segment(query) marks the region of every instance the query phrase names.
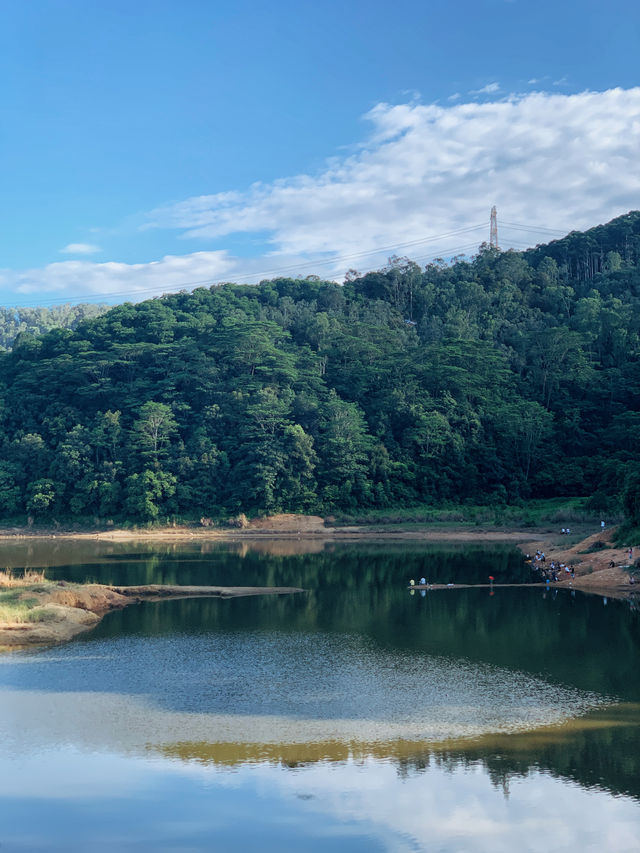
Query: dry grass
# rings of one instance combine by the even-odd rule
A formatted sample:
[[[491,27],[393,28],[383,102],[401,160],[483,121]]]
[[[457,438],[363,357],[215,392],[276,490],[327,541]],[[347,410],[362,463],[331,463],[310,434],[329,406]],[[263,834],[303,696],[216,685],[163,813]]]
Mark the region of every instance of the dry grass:
[[[0,624],[11,625],[45,621],[48,613],[38,606],[39,602],[38,597],[29,597],[29,588],[42,584],[45,580],[44,572],[27,570],[19,575],[8,569],[0,572]]]
[[[45,575],[44,571],[25,570],[22,574],[17,575],[11,570],[7,570],[0,571],[0,587],[10,588],[13,587],[23,587],[45,582]]]

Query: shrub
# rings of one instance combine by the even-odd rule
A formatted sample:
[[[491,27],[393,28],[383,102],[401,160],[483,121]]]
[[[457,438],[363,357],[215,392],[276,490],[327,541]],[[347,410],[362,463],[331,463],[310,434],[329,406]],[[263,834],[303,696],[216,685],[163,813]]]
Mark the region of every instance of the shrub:
[[[240,513],[232,518],[230,518],[228,522],[229,526],[237,528],[244,529],[249,526],[249,521],[245,513]]]

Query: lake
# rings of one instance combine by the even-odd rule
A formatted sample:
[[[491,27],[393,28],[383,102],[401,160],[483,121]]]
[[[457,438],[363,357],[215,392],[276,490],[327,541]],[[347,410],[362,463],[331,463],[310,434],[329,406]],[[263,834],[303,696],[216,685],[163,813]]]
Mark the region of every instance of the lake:
[[[637,603],[538,588],[409,591],[407,580],[424,576],[431,582],[527,582],[533,579],[518,550],[508,547],[301,543],[263,541],[254,543],[166,544],[50,543],[0,547],[0,564],[47,568],[47,577],[124,584],[160,583],[300,586],[306,592],[292,596],[147,602],[107,616],[96,629],[63,646],[0,655],[0,850],[65,850],[420,851],[639,851],[640,827],[640,620]]]

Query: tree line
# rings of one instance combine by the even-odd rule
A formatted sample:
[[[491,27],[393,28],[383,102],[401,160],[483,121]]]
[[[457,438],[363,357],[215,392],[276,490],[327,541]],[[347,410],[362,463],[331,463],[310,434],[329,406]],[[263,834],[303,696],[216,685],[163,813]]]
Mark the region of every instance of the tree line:
[[[590,495],[593,509],[618,507],[627,482],[640,470],[640,213],[632,212],[606,225],[525,252],[501,251],[483,245],[475,257],[419,266],[407,258],[392,258],[383,270],[361,274],[351,270],[342,285],[316,279],[274,279],[255,286],[226,284],[115,307],[99,316],[37,335],[22,331],[10,352],[0,354],[2,453],[0,460],[0,513],[3,517],[153,519],[226,515],[238,512],[317,511],[446,502],[516,502],[532,497]]]
[[[55,328],[69,328],[74,329],[83,320],[97,317],[111,307],[103,303],[99,304],[83,303],[75,305],[65,304],[49,307],[0,307],[0,351],[5,351],[11,349],[21,334],[41,335]]]

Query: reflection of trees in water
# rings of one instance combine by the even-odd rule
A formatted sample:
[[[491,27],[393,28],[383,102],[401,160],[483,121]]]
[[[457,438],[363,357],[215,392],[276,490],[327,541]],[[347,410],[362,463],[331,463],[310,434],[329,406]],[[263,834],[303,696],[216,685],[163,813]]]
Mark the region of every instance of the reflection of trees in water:
[[[538,733],[534,732],[490,739],[450,749],[431,749],[420,755],[397,759],[398,772],[402,776],[425,772],[434,764],[449,770],[467,769],[481,762],[496,788],[501,788],[507,797],[511,782],[519,778],[526,778],[534,771],[547,772],[556,777],[574,781],[582,787],[607,790],[614,794],[631,796],[640,800],[640,731],[638,706],[611,708],[606,713],[611,725],[597,728],[582,728],[578,725],[574,731],[564,727],[553,732]]]
[[[67,567],[59,575],[82,581],[84,572],[120,583],[159,583],[297,586],[307,589],[303,595],[229,600],[185,600],[142,604],[111,615],[86,639],[127,634],[155,636],[181,632],[332,632],[359,636],[379,649],[424,658],[427,667],[429,655],[463,659],[543,676],[547,680],[631,701],[640,701],[640,676],[636,662],[640,639],[640,618],[624,602],[610,601],[606,607],[598,596],[572,595],[565,589],[549,596],[541,589],[498,589],[492,597],[486,589],[432,591],[423,596],[410,596],[406,586],[408,578],[425,576],[431,581],[484,581],[489,573],[502,580],[528,579],[520,554],[512,548],[456,547],[337,545],[317,554],[294,555],[268,554],[228,545],[186,550],[170,546],[118,554],[98,565]],[[453,768],[482,762],[495,784],[508,792],[510,782],[538,768],[586,787],[599,785],[615,792],[640,796],[640,739],[637,707],[633,724],[590,730],[562,728],[556,738],[512,735],[496,744],[484,742],[431,750],[396,759],[399,773],[421,772],[431,761]]]
[[[292,769],[310,766],[318,762],[344,763],[350,759],[359,762],[369,759],[393,762],[401,779],[425,773],[435,766],[451,772],[469,770],[481,764],[496,789],[501,789],[507,798],[513,782],[537,772],[547,773],[557,778],[572,781],[585,788],[606,790],[615,795],[627,795],[640,800],[640,742],[639,709],[637,705],[617,705],[591,714],[560,727],[506,735],[492,735],[446,745],[421,745],[400,741],[363,744],[332,741],[313,743],[224,743],[186,742],[148,748],[182,761],[230,767],[265,762]]]
[[[257,542],[245,543],[202,544],[195,550],[171,546],[155,547],[142,552],[125,552],[110,554],[101,561],[88,564],[53,566],[47,574],[53,578],[81,581],[89,575],[103,582],[125,583],[238,584],[264,585],[267,580],[276,585],[298,585],[302,581],[307,589],[330,585],[391,583],[406,585],[410,578],[426,577],[431,583],[486,583],[490,574],[499,582],[525,582],[537,580],[517,549],[506,546],[431,546],[418,543],[370,545],[328,545],[319,553],[288,553],[291,543]]]
[[[310,591],[293,596],[225,600],[186,600],[146,603],[109,615],[91,636],[118,636],[123,633],[150,634],[213,631],[337,632],[360,635],[380,648],[423,656],[434,655],[457,658],[528,672],[566,685],[632,701],[640,700],[640,675],[636,663],[640,637],[640,621],[624,602],[610,602],[606,608],[599,597],[582,595],[572,598],[567,591],[561,591],[556,599],[544,598],[541,589],[501,589],[491,598],[488,590],[442,590],[411,597],[389,566],[368,564],[340,575],[340,568],[329,564],[322,571],[315,567],[313,578],[292,574],[288,580],[275,570],[261,581],[267,585],[279,583],[302,586]]]

